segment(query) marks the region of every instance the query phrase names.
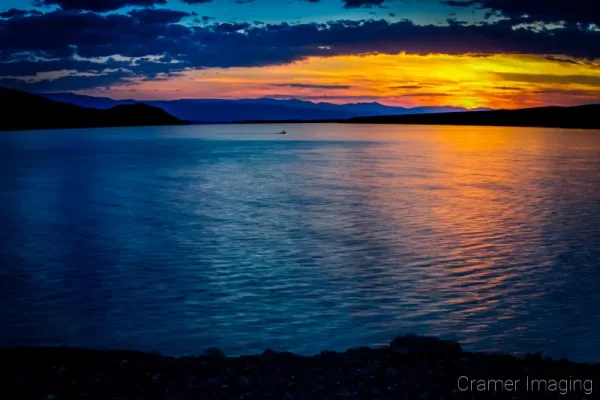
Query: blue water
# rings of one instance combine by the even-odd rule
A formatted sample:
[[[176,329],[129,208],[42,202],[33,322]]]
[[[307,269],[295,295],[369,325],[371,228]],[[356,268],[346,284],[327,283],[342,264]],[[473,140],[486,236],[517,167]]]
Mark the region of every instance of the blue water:
[[[416,333],[460,340],[468,350],[521,353],[540,351],[550,356],[600,362],[600,132],[550,129],[341,125],[234,125],[16,132],[0,133],[0,346],[53,345],[138,349],[173,355],[197,354],[214,345],[228,354],[256,353],[268,348],[313,354],[322,350],[386,344],[397,335]],[[272,134],[286,128],[288,136]]]

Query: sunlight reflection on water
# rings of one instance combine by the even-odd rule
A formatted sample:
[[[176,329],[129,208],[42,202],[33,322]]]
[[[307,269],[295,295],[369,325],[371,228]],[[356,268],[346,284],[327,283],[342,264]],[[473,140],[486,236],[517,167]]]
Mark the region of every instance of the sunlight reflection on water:
[[[287,125],[288,136],[263,134],[281,126],[231,125],[5,133],[0,136],[0,255],[4,263],[0,272],[0,323],[11,328],[0,333],[0,345],[40,344],[156,350],[169,354],[190,354],[215,345],[230,354],[260,352],[266,347],[307,353],[386,343],[399,334],[416,333],[458,339],[470,349],[521,353],[533,350],[580,360],[600,361],[600,179],[600,132],[550,129],[460,127],[317,125]]]

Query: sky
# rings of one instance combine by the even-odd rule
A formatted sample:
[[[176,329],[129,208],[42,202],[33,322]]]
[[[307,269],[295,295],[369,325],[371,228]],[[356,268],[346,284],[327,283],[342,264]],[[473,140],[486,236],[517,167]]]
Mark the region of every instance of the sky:
[[[371,102],[402,106],[445,106],[513,108],[549,105],[573,105],[600,102],[600,1],[590,0],[171,0],[2,0],[0,7],[0,85],[35,92],[70,92],[121,99],[238,98],[293,98],[340,103]]]

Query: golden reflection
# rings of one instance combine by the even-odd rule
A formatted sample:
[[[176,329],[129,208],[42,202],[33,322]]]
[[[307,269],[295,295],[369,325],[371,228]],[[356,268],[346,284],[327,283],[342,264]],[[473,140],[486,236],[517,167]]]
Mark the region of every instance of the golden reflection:
[[[444,173],[441,183],[447,190],[440,191],[430,204],[440,252],[453,261],[437,266],[448,279],[437,281],[431,291],[446,297],[447,304],[463,306],[448,316],[448,324],[459,324],[466,318],[479,318],[486,322],[485,314],[500,316],[497,302],[510,296],[513,289],[512,281],[519,275],[527,275],[529,266],[515,266],[514,261],[517,256],[523,257],[526,246],[521,247],[519,243],[535,244],[539,242],[539,230],[530,227],[541,225],[543,216],[535,211],[540,198],[536,193],[535,181],[540,173],[545,172],[527,161],[533,158],[538,159],[546,150],[541,139],[542,130],[529,129],[468,127],[438,127],[435,134],[437,138],[436,164]],[[516,312],[521,304],[516,303],[502,309],[501,314],[504,319],[516,318]],[[485,323],[478,328],[485,329]],[[531,200],[523,203],[523,198]]]
[[[500,319],[507,320],[521,316],[524,296],[517,296],[507,304],[500,304],[525,285],[534,285],[535,279],[528,280],[527,276],[539,273],[546,265],[522,265],[528,253],[540,243],[541,227],[547,215],[536,211],[542,199],[537,191],[536,180],[548,171],[530,160],[538,160],[551,150],[544,144],[544,130],[528,129],[468,127],[417,127],[377,126],[367,135],[382,141],[385,137],[394,141],[367,143],[330,151],[330,164],[317,169],[325,181],[342,181],[361,189],[360,196],[334,198],[335,213],[342,214],[347,223],[338,233],[329,230],[327,221],[306,215],[314,230],[355,239],[367,248],[377,248],[379,252],[368,260],[363,252],[340,255],[347,258],[347,272],[366,290],[378,285],[389,287],[393,281],[398,290],[388,294],[406,307],[399,311],[408,319],[434,315],[451,330],[473,317],[479,321],[477,325],[469,324],[474,334]],[[330,241],[341,254],[345,250],[343,242]],[[419,304],[413,311],[410,304]],[[355,219],[363,224],[352,224]]]

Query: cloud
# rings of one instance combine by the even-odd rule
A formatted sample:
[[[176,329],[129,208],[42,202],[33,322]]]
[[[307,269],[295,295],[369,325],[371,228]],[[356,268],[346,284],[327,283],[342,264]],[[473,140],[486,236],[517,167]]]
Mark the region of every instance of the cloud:
[[[0,63],[0,77],[5,77],[26,76],[33,77],[39,74],[56,71],[72,71],[80,73],[101,73],[105,70],[118,69],[127,66],[127,63],[117,61],[110,59],[103,62],[94,62],[86,60],[78,60],[71,58],[64,58],[50,61],[39,61],[23,60],[4,63]]]
[[[456,7],[469,7],[479,3],[478,2],[477,0],[446,0],[442,1],[442,5],[443,4]]]
[[[104,12],[118,9],[129,6],[152,6],[158,4],[166,4],[166,0],[34,0],[33,4],[38,7],[56,5],[65,10],[86,10],[98,12]]]
[[[600,76],[584,75],[559,75],[537,74],[511,73],[496,73],[495,75],[504,80],[510,81],[532,83],[545,83],[568,84],[573,84],[590,85],[595,86],[600,85]]]
[[[342,0],[344,5],[344,8],[350,9],[351,8],[356,8],[365,7],[369,8],[375,6],[379,6],[380,8],[385,0]]]
[[[7,18],[5,19],[23,17],[29,15],[41,15],[42,13],[36,10],[21,10],[13,8],[7,11],[0,13],[0,18]]]
[[[557,57],[553,56],[546,56],[545,59],[549,61],[553,61],[555,62],[571,64],[576,65],[582,65],[583,63],[576,61],[570,59]]]
[[[184,3],[189,4],[201,4],[208,3],[212,2],[212,0],[182,0]]]
[[[280,87],[300,88],[315,89],[350,89],[353,87],[348,85],[326,84],[318,85],[320,84],[312,84],[292,83],[285,83],[281,84],[271,84],[271,86]]]
[[[420,85],[400,85],[398,86],[390,86],[389,89],[401,89],[405,90],[420,89],[424,88],[424,86]]]
[[[30,82],[12,78],[0,78],[0,86],[5,86],[21,90],[39,92],[66,91],[79,90],[94,87],[104,87],[116,84],[121,84],[124,78],[132,76],[131,74],[120,71],[116,73],[104,74],[91,76],[71,75],[53,79]]]
[[[148,8],[144,9],[139,9],[133,10],[128,13],[133,19],[137,23],[144,26],[155,24],[163,25],[181,21],[183,18],[190,15],[189,13],[178,11],[162,9],[151,9]]]
[[[447,97],[452,96],[454,95],[449,93],[429,92],[422,92],[420,93],[413,93],[403,94],[402,97]]]
[[[446,0],[441,3],[457,7],[463,7],[477,4],[479,8],[486,9],[508,18],[519,19],[526,15],[528,20],[535,21],[551,22],[564,21],[572,23],[600,23],[600,1],[596,0],[476,0],[468,1]]]
[[[508,86],[497,86],[492,88],[495,90],[506,91],[522,91],[523,89],[522,87]]]
[[[107,68],[120,71],[121,75],[114,73],[119,79],[153,79],[158,76],[167,76],[190,69],[242,67],[255,67],[286,64],[312,57],[325,57],[345,55],[396,54],[403,52],[414,54],[486,55],[499,53],[520,54],[539,54],[564,58],[569,57],[600,58],[600,32],[574,29],[570,27],[537,31],[521,28],[515,29],[509,20],[475,25],[417,25],[410,21],[363,20],[359,21],[338,20],[325,23],[287,24],[214,23],[191,25],[183,21],[192,14],[174,10],[145,8],[132,10],[125,14],[107,14],[70,10],[58,10],[39,15],[26,15],[0,20],[0,46],[3,62],[0,62],[0,77],[33,76],[37,73],[55,70],[72,70],[80,72],[97,72]],[[27,66],[20,69],[9,65],[18,61],[27,61]],[[84,76],[79,80],[63,80],[71,85],[86,81]],[[101,79],[89,80],[91,88]],[[23,60],[23,54],[37,61]],[[89,62],[75,62],[83,58]]]
[[[213,32],[218,33],[228,34],[232,34],[250,28],[252,25],[249,23],[218,23],[213,26]]]
[[[600,94],[600,89],[592,90],[581,90],[565,89],[558,88],[554,89],[546,89],[536,90],[532,92],[536,94],[552,95],[567,96],[590,97],[596,97],[593,99],[597,101],[598,97]]]

